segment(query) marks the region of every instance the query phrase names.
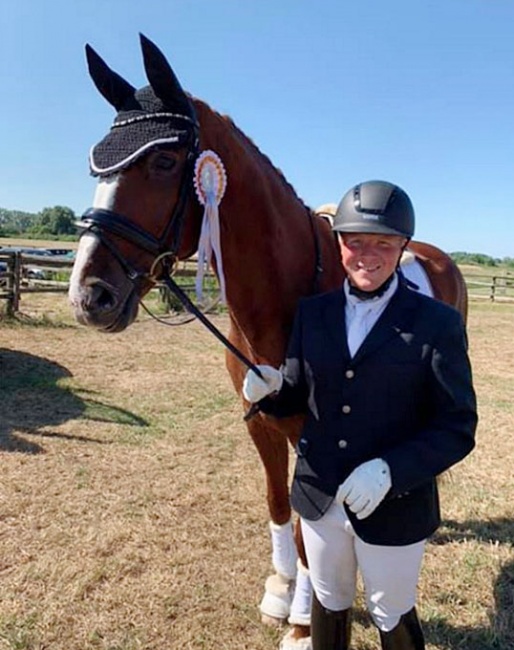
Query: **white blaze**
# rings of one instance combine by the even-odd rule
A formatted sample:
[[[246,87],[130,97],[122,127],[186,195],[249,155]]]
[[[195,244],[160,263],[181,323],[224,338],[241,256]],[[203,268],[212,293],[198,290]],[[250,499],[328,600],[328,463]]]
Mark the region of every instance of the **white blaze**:
[[[95,193],[93,201],[93,208],[100,209],[112,210],[118,186],[119,177],[117,174],[104,179],[99,180]]]
[[[82,293],[81,290],[82,283],[86,280],[83,276],[83,271],[91,257],[98,243],[97,239],[91,234],[86,232],[81,236],[70,280],[69,289],[69,299],[72,305],[79,306]],[[112,210],[116,194],[119,178],[117,174],[100,180],[97,185],[93,201],[93,208],[100,209]],[[88,282],[95,281],[95,278],[87,278]]]

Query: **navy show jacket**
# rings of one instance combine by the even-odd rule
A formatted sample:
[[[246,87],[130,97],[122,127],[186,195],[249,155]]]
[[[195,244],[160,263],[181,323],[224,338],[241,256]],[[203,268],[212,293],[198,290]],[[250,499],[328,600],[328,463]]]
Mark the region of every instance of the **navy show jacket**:
[[[291,493],[292,506],[303,518],[315,520],[324,514],[333,500],[339,486],[358,465],[374,458],[384,458],[391,470],[392,486],[385,499],[369,517],[360,520],[346,507],[356,534],[367,543],[385,545],[405,545],[425,539],[435,531],[441,522],[436,477],[473,450],[477,419],[476,404],[464,325],[460,314],[452,307],[414,291],[401,282],[399,287],[354,357],[350,357],[346,341],[344,291],[339,290],[303,299],[299,303],[285,361],[282,367],[284,382],[278,395],[261,400],[259,404],[263,412],[280,418],[305,412],[303,428],[296,449],[297,459]]]

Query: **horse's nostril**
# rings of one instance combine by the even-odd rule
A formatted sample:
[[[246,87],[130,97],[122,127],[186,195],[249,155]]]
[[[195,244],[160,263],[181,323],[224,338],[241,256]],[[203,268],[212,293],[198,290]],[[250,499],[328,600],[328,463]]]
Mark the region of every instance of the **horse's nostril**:
[[[109,309],[113,308],[115,304],[115,300],[113,295],[105,289],[102,289],[98,297],[97,302],[98,306],[103,309]]]
[[[96,284],[91,289],[89,304],[92,308],[99,310],[106,311],[113,309],[116,305],[117,301],[113,293],[108,289],[100,284]]]

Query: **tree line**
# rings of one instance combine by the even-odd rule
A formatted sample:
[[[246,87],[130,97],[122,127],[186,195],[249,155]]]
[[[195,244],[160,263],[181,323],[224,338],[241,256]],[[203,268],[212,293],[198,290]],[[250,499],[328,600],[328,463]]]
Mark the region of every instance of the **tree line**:
[[[495,258],[485,254],[461,252],[452,252],[450,255],[454,262],[458,264],[468,264],[492,267],[496,267],[500,266],[505,267],[514,268],[514,258],[512,257]]]
[[[76,238],[76,229],[75,224],[77,217],[71,208],[64,206],[46,207],[37,214],[0,208],[0,237],[22,237],[27,238],[70,239]]]

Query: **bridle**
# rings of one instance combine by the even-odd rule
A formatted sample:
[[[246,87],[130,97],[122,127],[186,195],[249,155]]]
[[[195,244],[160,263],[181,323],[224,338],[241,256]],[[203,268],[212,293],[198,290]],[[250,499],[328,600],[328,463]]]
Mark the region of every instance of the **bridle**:
[[[157,237],[132,222],[125,216],[112,210],[95,208],[88,209],[77,223],[77,227],[82,231],[80,237],[89,232],[95,235],[109,250],[120,264],[131,281],[148,278],[153,281],[157,279],[156,274],[157,268],[161,262],[163,268],[172,268],[178,259],[178,254],[181,246],[188,196],[193,184],[194,166],[199,150],[198,128],[196,124],[190,138],[190,143],[185,161],[177,199],[170,218],[161,236]],[[114,235],[121,238],[153,256],[154,260],[149,270],[144,272],[136,269],[129,263],[108,235]]]

